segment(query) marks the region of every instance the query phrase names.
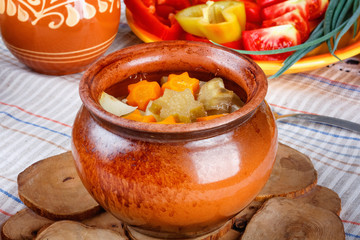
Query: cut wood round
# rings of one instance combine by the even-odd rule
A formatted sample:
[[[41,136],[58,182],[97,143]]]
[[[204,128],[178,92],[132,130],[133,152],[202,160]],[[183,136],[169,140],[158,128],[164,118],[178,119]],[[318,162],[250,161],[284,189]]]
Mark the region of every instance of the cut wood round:
[[[62,239],[71,240],[97,240],[101,239],[112,240],[127,240],[120,233],[107,229],[103,229],[90,227],[75,221],[63,220],[64,221],[59,221],[52,224],[40,232],[34,240],[49,240],[47,239],[56,240],[64,240]]]
[[[218,239],[219,240],[237,240],[241,239],[241,235],[243,234],[235,230],[231,229],[226,233],[226,234]],[[210,240],[214,240],[216,239],[212,239]]]
[[[204,236],[190,239],[194,240],[231,240],[240,239],[244,240],[271,239],[305,239],[309,240],[322,239],[344,240],[345,236],[343,225],[339,217],[341,209],[341,200],[335,192],[325,187],[317,185],[317,173],[311,161],[307,156],[284,144],[279,144],[277,155],[273,170],[269,180],[255,200],[222,227]],[[1,235],[3,240],[33,239],[37,233],[36,239],[86,239],[103,239],[162,240],[158,238],[149,237],[124,224],[109,213],[105,212],[86,190],[77,174],[71,151],[36,162],[19,174],[18,179],[19,196],[25,205],[29,207],[20,211],[5,222],[1,229]],[[76,220],[81,222],[70,221],[67,220]]]
[[[229,234],[227,237],[226,235],[231,229],[233,222],[232,220],[228,220],[223,226],[216,230],[205,235],[198,237],[184,238],[180,238],[178,239],[184,240],[188,239],[189,240],[211,240],[222,239],[223,236],[225,240],[230,239],[229,237],[233,236],[235,234]],[[171,239],[169,238],[161,238],[151,237],[143,234],[137,231],[133,228],[130,226],[125,225],[125,230],[127,234],[131,240],[158,240]]]
[[[31,240],[36,236],[38,231],[44,226],[49,225],[53,223],[53,221],[38,215],[29,209],[25,208],[9,218],[3,225],[1,231],[1,236],[3,240]]]
[[[247,224],[251,219],[256,212],[260,209],[263,204],[263,202],[259,201],[252,201],[248,206],[236,215],[233,219],[233,227],[236,231],[241,232],[243,232],[244,231]]]
[[[100,214],[93,217],[92,218],[83,220],[82,223],[88,226],[93,227],[99,228],[108,229],[115,231],[121,234],[121,235],[125,237],[126,235],[123,227],[123,223],[118,219],[116,218],[111,214],[107,212],[104,212]]]
[[[255,200],[262,201],[274,197],[285,197],[294,198],[310,191],[317,183],[317,173],[309,157],[286,145],[279,143],[278,149],[274,166],[272,172],[268,181]]]
[[[270,240],[279,240],[296,239],[317,240],[327,239],[338,240],[344,240],[345,238],[344,228],[341,220],[338,215],[326,209],[292,199],[277,197],[268,200],[258,212],[253,217],[248,224],[242,237],[241,240],[261,240],[265,239]]]
[[[76,171],[75,164],[71,152],[67,152],[62,154],[45,159],[35,163],[30,166],[18,175],[18,190],[19,196],[25,205],[41,216],[54,220],[61,220],[65,219],[78,220],[82,220],[93,216],[100,212],[101,208],[97,202],[92,198],[83,185]]]
[[[340,215],[341,209],[341,200],[337,193],[330,189],[322,186],[317,185],[313,190],[295,199],[295,200],[312,204],[313,205],[327,209],[337,214],[338,215]]]

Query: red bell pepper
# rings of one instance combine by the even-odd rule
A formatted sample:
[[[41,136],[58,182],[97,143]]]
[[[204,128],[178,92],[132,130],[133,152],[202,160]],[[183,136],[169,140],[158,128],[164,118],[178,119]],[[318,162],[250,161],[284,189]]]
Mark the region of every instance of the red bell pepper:
[[[123,0],[127,8],[131,13],[136,24],[140,27],[144,29],[148,32],[164,40],[174,40],[178,39],[183,32],[179,24],[175,21],[171,21],[170,19],[166,19],[166,14],[158,15],[156,11],[155,1],[151,0]],[[173,7],[179,8],[184,7],[184,8],[190,5],[189,0],[166,0],[161,2],[165,3],[163,4],[176,2]]]
[[[184,35],[185,40],[192,41],[197,41],[202,42],[211,43],[207,38],[203,37],[201,37],[195,36],[189,33],[185,33],[185,37]]]
[[[156,8],[155,12],[157,16],[161,17],[161,18],[169,20],[167,19],[169,19],[169,15],[177,11],[176,10],[174,7],[167,5],[158,5]]]
[[[250,1],[244,1],[245,8],[246,14],[246,21],[248,22],[257,23],[261,23],[262,20],[261,15],[261,9],[258,4],[255,3]]]
[[[229,48],[236,49],[242,49],[242,40],[240,39],[235,41],[225,43],[221,43],[221,45],[222,45]],[[198,41],[202,42],[211,43],[207,38],[199,37],[193,35],[189,33],[185,33],[185,40],[192,41]]]
[[[189,0],[157,0],[157,6],[163,5],[167,5],[173,7],[177,10],[181,10],[183,9],[191,6],[191,4]]]

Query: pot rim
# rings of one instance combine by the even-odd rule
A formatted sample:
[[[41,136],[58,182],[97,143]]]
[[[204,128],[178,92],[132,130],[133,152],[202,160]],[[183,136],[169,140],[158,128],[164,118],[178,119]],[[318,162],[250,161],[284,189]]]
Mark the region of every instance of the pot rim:
[[[212,135],[220,129],[229,130],[250,118],[254,113],[256,108],[264,101],[267,91],[268,84],[266,76],[261,68],[252,60],[248,57],[230,49],[212,44],[200,42],[194,42],[179,40],[173,40],[171,41],[164,41],[148,43],[143,43],[124,48],[114,52],[102,58],[86,70],[79,84],[79,94],[84,106],[91,114],[94,118],[105,126],[110,124],[109,130],[115,130],[116,133],[134,136],[140,138],[144,137],[157,139],[158,137],[163,138],[167,136],[173,136],[170,138],[182,139],[187,137],[177,135],[192,135],[202,132],[203,138]],[[221,117],[206,121],[181,124],[159,124],[138,122],[122,118],[114,115],[104,110],[93,96],[96,95],[92,86],[94,83],[94,79],[99,73],[103,69],[118,62],[123,58],[131,55],[135,52],[145,53],[158,48],[180,49],[177,51],[184,51],[184,49],[194,49],[215,51],[217,55],[212,57],[215,59],[224,54],[238,58],[241,63],[245,63],[255,77],[254,78],[253,89],[248,91],[248,99],[244,106],[234,112]],[[135,135],[140,133],[144,136]],[[230,78],[235,83],[239,84]]]

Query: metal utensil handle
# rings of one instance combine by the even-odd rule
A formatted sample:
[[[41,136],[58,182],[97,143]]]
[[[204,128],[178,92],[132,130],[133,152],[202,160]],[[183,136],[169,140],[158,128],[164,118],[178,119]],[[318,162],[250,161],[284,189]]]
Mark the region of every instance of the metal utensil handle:
[[[325,123],[343,128],[349,130],[354,131],[358,133],[360,133],[360,124],[359,124],[349,121],[337,118],[324,116],[319,115],[303,114],[296,114],[292,116],[299,119],[302,119],[316,122]]]

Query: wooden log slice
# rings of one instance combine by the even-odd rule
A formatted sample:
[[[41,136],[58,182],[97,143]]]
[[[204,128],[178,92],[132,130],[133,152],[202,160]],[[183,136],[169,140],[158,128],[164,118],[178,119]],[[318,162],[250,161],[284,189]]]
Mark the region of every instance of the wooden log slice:
[[[337,214],[338,215],[340,215],[341,209],[341,200],[337,193],[330,189],[322,186],[317,185],[313,190],[295,199],[295,200],[303,202],[309,203],[315,206],[324,208],[329,210]]]
[[[231,230],[233,224],[233,220],[228,220],[223,226],[216,230],[212,232],[205,235],[199,237],[185,238],[178,238],[178,240],[219,240],[223,238],[224,236],[224,240],[229,239],[231,239],[229,237],[233,236],[233,234],[229,234],[225,239],[225,235]],[[137,231],[133,228],[130,226],[125,225],[125,232],[126,230],[127,234],[131,240],[160,240],[171,239],[169,238],[161,238],[151,237],[143,234]]]
[[[115,231],[119,233],[123,236],[126,237],[125,231],[123,227],[123,223],[118,219],[116,218],[111,214],[107,212],[104,212],[100,214],[93,217],[92,218],[83,220],[82,223],[88,226],[93,227],[99,228],[108,229]]]
[[[102,239],[107,240],[127,240],[120,233],[107,229],[103,229],[91,227],[85,225],[75,221],[63,220],[64,221],[59,221],[52,224],[40,232],[35,239],[36,240],[69,240],[98,240]]]
[[[242,237],[241,240],[264,240],[262,239],[273,240],[303,239],[310,240],[321,240],[325,239],[338,240],[344,240],[345,238],[344,228],[341,220],[338,215],[326,209],[292,199],[277,197],[268,200],[258,212],[253,217],[248,224]]]
[[[219,238],[219,240],[236,240],[241,239],[241,235],[243,234],[235,230],[231,229],[225,234],[225,235]],[[213,240],[212,238],[211,240]]]
[[[241,232],[243,232],[245,229],[247,224],[251,219],[256,212],[260,209],[263,204],[263,202],[259,201],[252,201],[248,206],[239,213],[233,218],[233,227],[236,231]]]
[[[60,220],[64,219],[79,220],[85,219],[95,215],[101,211],[99,204],[92,198],[83,185],[77,173],[71,152],[67,152],[62,154],[45,159],[35,163],[26,169],[18,175],[18,190],[19,196],[25,205],[41,216],[54,220]]]
[[[315,206],[324,208],[329,210],[339,215],[341,211],[341,200],[337,193],[328,188],[321,186],[317,185],[310,191],[293,199],[302,202],[311,204]],[[233,218],[234,223],[233,228],[238,232],[242,233],[245,229],[248,223],[251,219],[262,206],[264,202],[262,201],[258,201],[254,200],[244,209]]]
[[[9,218],[3,225],[1,231],[1,236],[3,240],[30,240],[34,238],[39,230],[44,226],[49,225],[53,223],[53,221],[38,215],[29,209],[25,208]]]
[[[292,148],[286,145],[279,143],[278,149],[274,166],[272,172],[268,181],[260,193],[255,200],[259,201],[263,201],[270,198],[279,196],[293,198],[309,192],[312,188],[316,186],[317,182],[317,173],[311,161],[307,156]]]

